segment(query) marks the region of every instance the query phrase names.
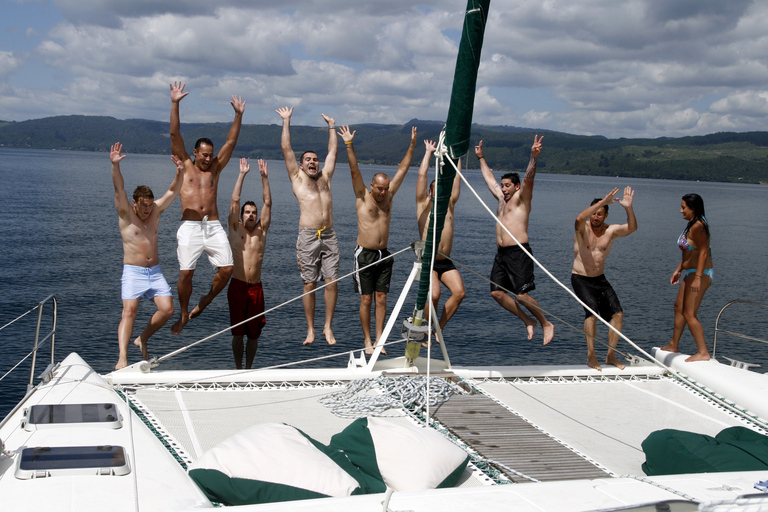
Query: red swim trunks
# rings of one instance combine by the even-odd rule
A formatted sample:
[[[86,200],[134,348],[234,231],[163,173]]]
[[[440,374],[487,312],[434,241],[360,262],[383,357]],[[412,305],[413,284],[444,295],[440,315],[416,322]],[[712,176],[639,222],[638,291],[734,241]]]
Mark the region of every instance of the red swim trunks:
[[[265,306],[262,285],[261,283],[249,283],[233,278],[231,278],[227,295],[229,305],[230,317],[230,325],[235,325],[244,321],[260,313],[264,312]],[[232,334],[238,336],[246,335],[252,339],[258,338],[265,323],[265,317],[261,316],[231,330]]]

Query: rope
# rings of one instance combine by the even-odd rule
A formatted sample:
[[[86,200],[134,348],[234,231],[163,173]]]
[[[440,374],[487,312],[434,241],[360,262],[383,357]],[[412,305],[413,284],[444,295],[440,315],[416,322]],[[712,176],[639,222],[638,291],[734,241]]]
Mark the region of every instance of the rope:
[[[23,358],[10,369],[1,377],[0,376],[0,381],[1,381],[20,365],[35,352],[35,349],[31,351]],[[42,340],[44,341],[40,343],[37,348],[38,350],[45,344],[45,340]]]
[[[376,379],[361,379],[349,382],[341,391],[320,398],[319,402],[330,409],[337,417],[355,419],[368,416],[385,417],[402,417],[402,414],[384,414],[391,409],[418,410],[430,406],[434,406],[444,403],[454,394],[467,394],[467,392],[451,384],[442,378],[417,375],[416,376],[380,377]]]
[[[12,324],[25,316],[40,307],[40,303],[38,305],[29,310],[10,322],[1,327],[0,328],[1,331]]]
[[[155,360],[158,364],[195,346],[218,336],[234,328],[244,324],[298,300],[308,295],[319,291],[332,284],[347,278],[359,272],[411,249],[409,244],[409,246],[388,256],[355,271],[349,273],[328,283],[326,283],[308,292],[302,294],[254,316],[234,325],[230,326],[215,333],[178,349]]]

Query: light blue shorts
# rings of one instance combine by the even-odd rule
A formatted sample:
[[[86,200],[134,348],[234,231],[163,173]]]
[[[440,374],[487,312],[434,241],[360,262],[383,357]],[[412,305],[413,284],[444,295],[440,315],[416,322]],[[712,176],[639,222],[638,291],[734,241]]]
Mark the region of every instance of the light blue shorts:
[[[172,296],[172,291],[161,271],[160,265],[156,265],[152,267],[145,267],[130,265],[124,265],[122,277],[122,300],[126,300],[139,299],[143,297],[147,299],[152,299],[156,296]]]

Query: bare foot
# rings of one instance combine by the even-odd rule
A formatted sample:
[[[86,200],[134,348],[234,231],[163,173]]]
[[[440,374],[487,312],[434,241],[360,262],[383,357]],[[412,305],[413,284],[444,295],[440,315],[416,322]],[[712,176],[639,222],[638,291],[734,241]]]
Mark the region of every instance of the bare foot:
[[[660,348],[660,350],[670,352],[677,353],[678,349],[677,345],[672,345],[674,344],[670,343],[669,344],[665,346]]]
[[[135,339],[133,343],[141,349],[143,359],[148,361],[149,357],[147,346],[147,342],[142,340],[140,336]]]
[[[115,369],[118,370],[124,368],[128,366],[127,359],[126,357],[120,357],[116,365],[115,364]]]
[[[710,360],[711,357],[710,357],[709,353],[697,353],[685,359],[686,362],[706,361]]]
[[[202,313],[210,302],[206,300],[208,295],[201,295],[198,305],[195,306],[189,316],[190,319],[194,319]]]
[[[370,340],[364,340],[365,352],[368,355],[372,355],[374,351],[374,349]]]
[[[174,335],[178,335],[183,329],[189,321],[189,316],[182,313],[178,321],[174,323],[171,327],[171,333]]]
[[[381,347],[381,352],[379,352],[383,355],[387,355],[387,354],[386,350],[384,346]],[[379,346],[378,343],[377,346]]]
[[[554,336],[554,325],[551,323],[546,324],[542,325],[544,333],[544,336],[543,345],[546,345],[551,342]]]
[[[527,322],[524,320],[526,326],[527,334],[527,338],[529,341],[533,339],[534,332],[534,328],[537,324],[537,321],[534,319],[529,317],[530,322]]]
[[[598,362],[596,355],[593,354],[588,356],[588,366],[596,370],[601,371],[602,371],[601,365]]]
[[[303,345],[309,345],[313,343],[314,343],[315,335],[314,330],[310,330],[309,332],[308,330],[307,336],[305,340],[302,344]]]
[[[336,344],[336,340],[330,328],[326,327],[323,331],[324,334],[327,342],[330,345],[334,345]]]
[[[606,364],[609,364],[614,366],[621,370],[625,369],[626,366],[624,364],[620,363],[618,359],[614,356],[607,357]]]

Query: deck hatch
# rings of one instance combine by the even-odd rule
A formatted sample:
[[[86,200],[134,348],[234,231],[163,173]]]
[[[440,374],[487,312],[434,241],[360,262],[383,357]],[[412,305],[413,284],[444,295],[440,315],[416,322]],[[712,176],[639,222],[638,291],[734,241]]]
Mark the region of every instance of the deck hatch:
[[[94,446],[31,447],[23,449],[19,458],[16,473],[16,478],[25,479],[65,475],[124,475],[130,473],[130,468],[123,447],[110,445]]]
[[[23,424],[25,430],[30,431],[37,429],[64,426],[72,427],[81,424],[88,424],[88,426],[96,426],[115,429],[121,428],[122,424],[119,413],[114,403],[97,403],[95,404],[56,404],[34,405],[27,411]]]

